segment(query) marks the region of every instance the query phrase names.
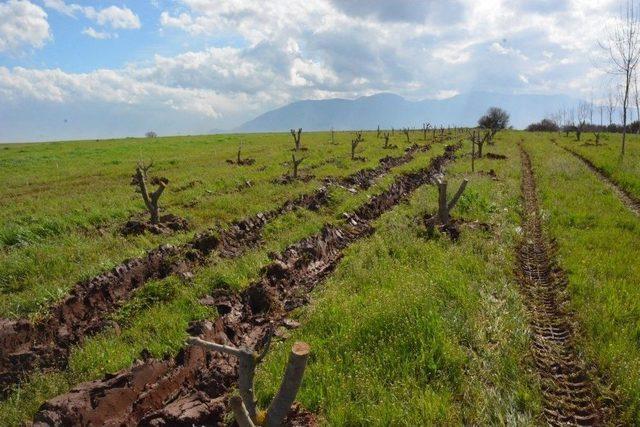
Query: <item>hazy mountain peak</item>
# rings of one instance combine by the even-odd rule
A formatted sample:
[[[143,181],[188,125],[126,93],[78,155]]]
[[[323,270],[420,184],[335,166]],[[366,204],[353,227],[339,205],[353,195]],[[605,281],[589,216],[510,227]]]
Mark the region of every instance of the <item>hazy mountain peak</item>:
[[[482,92],[471,92],[440,100],[409,101],[396,94],[385,92],[350,100],[342,99],[308,100],[295,102],[267,112],[240,126],[237,130],[250,132],[271,131],[284,131],[294,127],[301,127],[306,130],[326,130],[333,127],[338,130],[357,129],[374,129],[379,125],[386,128],[393,127],[398,128],[410,126],[420,127],[425,121],[435,125],[457,125],[470,126],[475,124],[480,116],[491,106],[498,106],[508,111],[511,116],[511,124],[517,128],[523,128],[532,122],[537,121],[563,108],[574,106],[579,101],[565,95],[550,95],[502,94]]]

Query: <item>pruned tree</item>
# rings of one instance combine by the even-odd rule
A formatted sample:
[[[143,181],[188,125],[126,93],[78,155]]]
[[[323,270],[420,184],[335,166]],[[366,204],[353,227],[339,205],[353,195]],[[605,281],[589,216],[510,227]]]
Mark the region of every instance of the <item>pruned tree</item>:
[[[291,129],[290,132],[294,139],[294,150],[298,152],[301,148],[301,136],[302,128],[297,129],[297,133],[295,129]]]
[[[380,129],[380,125],[378,125],[377,128],[377,137],[379,140],[380,136],[380,132],[381,134]]]
[[[292,175],[293,179],[297,179],[298,177],[298,168],[301,163],[306,159],[303,157],[299,159],[296,159],[295,153],[292,153],[292,166],[293,170],[292,171]]]
[[[431,126],[430,123],[423,123],[422,128],[423,134],[423,138],[426,142],[427,137],[427,133]]]
[[[390,136],[388,132],[385,132],[383,136],[385,142],[384,143],[383,148],[389,148],[389,138]]]
[[[149,165],[145,165],[144,162],[140,162],[137,166],[135,174],[132,181],[133,185],[137,186],[137,190],[141,195],[145,205],[150,215],[150,222],[153,224],[159,224],[159,200],[169,182],[167,178],[159,178],[155,177],[150,180],[149,184],[153,185],[157,185],[157,189],[150,193],[148,187],[148,171],[153,167],[153,161]]]
[[[627,125],[627,117],[630,93],[632,80],[640,59],[640,15],[635,4],[636,0],[627,0],[625,9],[619,22],[609,28],[607,40],[601,47],[607,51],[610,64],[610,73],[622,77],[622,94],[621,98],[622,116],[622,130],[621,159],[625,153]]]
[[[407,143],[411,144],[410,143],[410,129],[408,128],[403,128],[402,132],[405,134],[407,141]]]
[[[190,337],[187,343],[202,347],[210,351],[215,351],[233,356],[238,359],[238,387],[239,395],[232,397],[230,403],[236,421],[240,427],[253,427],[257,425],[263,425],[269,427],[282,426],[300,388],[310,353],[310,346],[303,342],[295,342],[292,347],[282,381],[278,391],[270,403],[263,420],[258,417],[259,413],[254,391],[254,383],[255,371],[268,352],[270,341],[270,335],[260,354],[246,348],[238,348],[206,341],[196,337]]]
[[[465,189],[468,183],[467,179],[463,180],[459,188],[451,200],[447,202],[447,181],[443,179],[437,179],[438,191],[438,212],[426,221],[426,224],[429,229],[433,229],[437,224],[446,227],[450,226],[451,218],[450,212],[454,209]]]
[[[355,152],[359,144],[364,141],[363,137],[362,136],[362,132],[356,132],[356,136],[351,142],[351,160],[356,160]]]
[[[336,144],[335,139],[335,132],[333,126],[331,129],[331,144],[334,145]]]
[[[474,157],[481,158],[483,157],[483,149],[485,142],[489,141],[490,135],[490,130],[486,130],[481,138],[480,132],[473,131],[470,135],[470,137],[473,146],[477,147],[477,150],[473,150],[475,155]]]

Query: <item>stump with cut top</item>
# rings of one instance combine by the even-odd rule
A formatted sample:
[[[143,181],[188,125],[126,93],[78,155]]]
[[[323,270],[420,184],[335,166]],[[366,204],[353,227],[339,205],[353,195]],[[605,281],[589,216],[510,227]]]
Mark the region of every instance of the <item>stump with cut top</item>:
[[[256,368],[265,356],[269,348],[270,337],[260,353],[244,348],[238,348],[206,341],[196,337],[189,337],[188,344],[200,346],[211,351],[215,351],[235,356],[239,360],[238,371],[238,383],[239,395],[233,396],[229,401],[236,421],[240,427],[253,427],[257,425],[263,425],[269,427],[274,427],[282,425],[294,401],[300,387],[310,352],[310,346],[303,342],[294,342],[280,387],[269,406],[264,417],[258,412],[253,385]]]
[[[447,202],[447,181],[443,179],[438,179],[437,183],[438,189],[438,212],[427,220],[426,224],[431,232],[436,225],[440,225],[446,228],[450,226],[451,220],[450,212],[453,210],[467,186],[468,180],[464,179],[451,201]]]

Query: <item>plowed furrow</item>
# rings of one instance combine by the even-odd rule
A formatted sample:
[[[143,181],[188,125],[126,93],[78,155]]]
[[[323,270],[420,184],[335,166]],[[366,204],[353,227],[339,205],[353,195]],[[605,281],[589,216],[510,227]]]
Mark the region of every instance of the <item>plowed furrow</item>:
[[[553,244],[546,240],[543,233],[535,182],[530,159],[527,152],[521,146],[522,173],[522,190],[524,205],[524,235],[517,254],[519,265],[518,275],[530,319],[530,327],[532,334],[532,352],[535,364],[541,380],[544,407],[543,416],[549,425],[598,425],[604,423],[604,410],[597,395],[597,391],[587,372],[584,364],[574,346],[575,334],[572,316],[568,309],[567,279],[563,272],[556,264],[553,258]]]
[[[174,358],[168,360],[144,359],[135,363],[132,367],[100,380],[80,384],[68,393],[47,401],[35,416],[35,425],[173,425],[219,425],[227,411],[226,398],[237,379],[236,361],[222,354],[209,352],[199,347],[186,347]],[[370,222],[408,198],[417,188],[434,180],[442,171],[446,163],[454,158],[456,147],[448,147],[444,155],[434,158],[428,167],[417,172],[400,175],[385,192],[371,199],[346,218],[346,224],[340,227],[327,225],[320,232],[293,245],[274,257],[273,262],[262,269],[259,279],[239,294],[225,289],[216,290],[203,301],[217,309],[220,316],[215,323],[201,322],[191,326],[188,333],[221,343],[254,348],[262,342],[269,331],[287,326],[287,316],[290,311],[309,302],[309,292],[333,270],[342,256],[343,250],[354,242],[374,233]]]
[[[67,363],[69,350],[86,336],[92,335],[105,328],[108,316],[123,304],[135,290],[151,280],[188,273],[194,268],[207,262],[213,252],[222,258],[236,258],[247,250],[260,245],[265,225],[276,218],[298,208],[316,210],[328,204],[329,194],[326,186],[313,192],[288,201],[276,209],[235,222],[227,229],[202,233],[186,244],[177,246],[163,245],[149,252],[143,257],[127,261],[108,272],[77,284],[65,299],[51,308],[46,316],[39,321],[0,319],[0,396],[5,395],[12,385],[19,383],[24,375],[37,367],[41,369],[64,369]],[[376,168],[366,168],[344,178],[327,179],[327,184],[367,188],[377,179],[387,174],[393,168],[410,162],[418,151],[427,151],[431,146],[412,145],[400,156],[382,158]]]

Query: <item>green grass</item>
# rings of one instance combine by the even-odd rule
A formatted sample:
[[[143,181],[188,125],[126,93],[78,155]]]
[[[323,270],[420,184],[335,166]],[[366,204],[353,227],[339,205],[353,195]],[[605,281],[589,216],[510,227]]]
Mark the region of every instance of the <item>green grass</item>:
[[[324,176],[343,176],[364,167],[376,165],[381,156],[401,154],[404,144],[396,137],[400,149],[384,151],[373,133],[366,134],[360,155],[367,157],[367,162],[354,162],[349,159],[349,133],[337,133],[338,145],[331,145],[329,133],[303,133],[303,145],[310,149],[302,154],[307,158],[301,166],[302,170],[317,176],[312,182],[283,186],[271,181],[287,172],[293,144],[290,135],[284,134],[222,135],[149,139],[6,145],[0,152],[0,214],[0,317],[15,317],[38,314],[50,304],[64,296],[77,281],[91,277],[149,249],[160,243],[178,243],[187,241],[195,231],[225,224],[252,214],[273,208],[288,199],[316,187]],[[118,231],[127,219],[144,211],[142,201],[129,185],[137,160],[154,161],[153,174],[169,177],[170,185],[161,200],[161,208],[186,218],[193,224],[194,231],[170,236],[122,237]],[[228,165],[225,159],[234,159],[239,139],[244,141],[242,156],[256,158],[256,165],[245,167]],[[238,191],[238,185],[251,181],[251,187]],[[174,191],[193,182],[197,183],[182,191]]]
[[[597,166],[602,169],[604,173],[616,182],[624,189],[638,198],[640,198],[640,136],[633,134],[627,135],[627,139],[624,158],[620,159],[621,145],[621,134],[606,134],[601,137],[601,145],[595,146],[595,136],[586,133],[581,142],[575,141],[575,137],[571,134],[568,138],[563,133],[562,136],[556,135],[554,137],[560,144],[569,148],[587,158]]]
[[[223,284],[239,290],[258,277],[259,269],[269,262],[268,253],[282,250],[287,246],[321,229],[323,223],[336,223],[342,221],[342,212],[347,212],[366,201],[368,197],[384,190],[399,173],[424,167],[431,158],[443,152],[443,145],[436,145],[429,152],[417,154],[412,162],[396,169],[389,175],[379,180],[368,190],[354,194],[342,189],[332,189],[330,204],[316,212],[300,209],[282,216],[267,225],[264,232],[265,246],[250,251],[240,258],[228,260],[214,259],[206,266],[197,270],[193,281],[185,284],[175,277],[150,282],[135,292],[127,304],[110,317],[121,325],[120,330],[111,329],[86,340],[83,344],[72,351],[68,369],[63,373],[33,374],[28,381],[14,391],[6,402],[0,402],[0,425],[19,425],[34,414],[43,401],[66,391],[79,382],[100,378],[106,373],[113,372],[128,367],[139,355],[144,348],[157,358],[175,354],[184,343],[187,326],[190,321],[216,317],[213,313],[198,304],[199,299],[214,288]]]
[[[640,263],[640,222],[584,164],[550,142],[553,137],[562,145],[574,144],[563,136],[504,131],[486,151],[505,154],[508,160],[476,160],[476,171],[496,170],[497,182],[484,174],[470,174],[470,159],[465,157],[451,165],[448,176],[452,193],[464,175],[471,180],[453,216],[492,224],[490,233],[479,228],[463,228],[460,241],[454,243],[444,236],[427,237],[419,217],[436,209],[437,192],[431,185],[420,188],[411,199],[374,221],[377,233],[350,246],[335,272],[313,292],[313,302],[291,314],[302,323],[285,341],[276,343],[258,373],[257,391],[264,407],[279,385],[287,354],[294,340],[309,341],[313,352],[298,399],[327,425],[528,425],[540,423],[540,390],[529,348],[528,321],[514,275],[514,253],[520,234],[520,161],[517,142],[522,139],[532,155],[547,233],[558,242],[558,260],[568,274],[571,303],[579,325],[579,350],[621,404],[620,423],[640,424]],[[288,198],[316,187],[324,175],[345,175],[402,150],[383,151],[374,134],[366,134],[366,163],[348,161],[348,134],[339,135],[340,146],[330,146],[328,133],[303,135],[303,144],[310,148],[304,168],[312,167],[317,180],[288,187],[269,182],[284,172],[292,144],[289,135],[262,134],[12,146],[0,152],[0,176],[8,185],[1,190],[0,259],[0,316],[41,313],[44,307],[64,295],[78,278],[87,277],[159,243],[186,241],[194,232],[167,237],[121,238],[116,232],[121,223],[143,207],[127,183],[141,147],[176,188],[198,178],[202,184],[166,196],[167,211],[189,218],[199,230],[273,207]],[[371,189],[354,194],[332,187],[331,202],[317,213],[302,209],[283,215],[266,226],[263,245],[234,260],[215,259],[195,271],[193,280],[185,283],[174,277],[150,282],[136,291],[125,305],[109,316],[121,326],[101,332],[72,350],[68,370],[55,373],[34,373],[0,405],[0,425],[19,425],[29,420],[44,401],[78,384],[130,366],[144,348],[157,357],[174,354],[183,345],[189,321],[216,318],[216,313],[197,304],[201,297],[222,284],[240,290],[256,279],[269,254],[318,231],[324,223],[341,223],[343,215],[386,188],[399,173],[423,166],[443,148],[440,144],[377,182]],[[640,177],[636,136],[629,142],[628,160],[612,177],[632,188]],[[618,145],[612,135],[603,148],[574,147],[615,170]],[[245,139],[245,154],[258,160],[254,167],[237,168],[223,162],[234,156],[238,138]],[[248,178],[255,186],[237,193],[233,189]],[[404,148],[403,134],[392,141]]]
[[[613,192],[605,185],[579,160],[552,144],[547,136],[530,138],[527,146],[531,152],[548,231],[558,242],[560,264],[568,273],[571,302],[580,326],[580,345],[590,365],[599,369],[605,386],[612,386],[622,407],[619,422],[630,425],[640,423],[640,290],[637,285],[640,281],[640,220],[626,208]]]
[[[499,184],[485,177],[472,177],[462,210],[465,218],[493,222],[495,235],[478,230],[464,230],[460,242],[454,243],[444,237],[426,240],[417,223],[419,215],[435,209],[436,192],[432,187],[419,190],[409,204],[397,208],[377,221],[376,235],[350,247],[336,272],[316,293],[313,306],[298,313],[303,326],[272,352],[259,372],[257,389],[264,407],[277,389],[289,348],[294,340],[310,342],[312,353],[299,399],[309,409],[320,414],[327,425],[352,425],[533,424],[539,409],[539,393],[536,382],[528,371],[528,336],[521,303],[513,276],[513,249],[518,221],[519,166],[517,161],[501,162],[484,160],[477,162],[478,169],[494,168],[503,179]],[[514,146],[501,143],[490,151],[505,152],[513,159],[518,158]],[[469,170],[469,160],[459,161],[453,172]]]

